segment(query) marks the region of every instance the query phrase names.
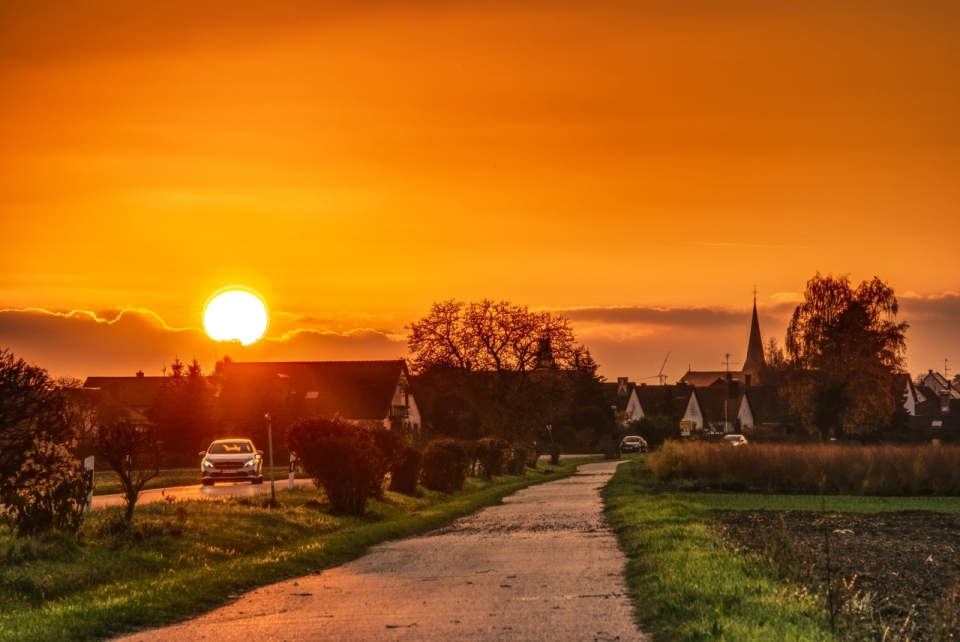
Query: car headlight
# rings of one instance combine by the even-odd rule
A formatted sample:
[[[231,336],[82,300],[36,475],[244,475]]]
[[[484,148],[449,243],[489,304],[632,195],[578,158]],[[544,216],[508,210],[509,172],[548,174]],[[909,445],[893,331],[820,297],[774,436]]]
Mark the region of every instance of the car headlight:
[[[252,458],[250,459],[244,463],[244,467],[246,467],[255,466],[257,462],[257,458]]]
[[[202,465],[206,468],[214,468],[214,464],[207,460],[203,460]]]

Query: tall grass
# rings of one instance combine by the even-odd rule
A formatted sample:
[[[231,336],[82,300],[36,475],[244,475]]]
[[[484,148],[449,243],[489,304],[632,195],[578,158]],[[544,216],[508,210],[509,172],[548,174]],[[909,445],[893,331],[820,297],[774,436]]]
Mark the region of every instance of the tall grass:
[[[647,459],[650,471],[661,480],[695,480],[698,485],[737,490],[784,493],[810,493],[893,496],[926,495],[960,495],[960,448],[952,446],[917,445],[841,446],[807,445],[753,445],[734,447],[727,444],[711,444],[699,442],[668,442]]]

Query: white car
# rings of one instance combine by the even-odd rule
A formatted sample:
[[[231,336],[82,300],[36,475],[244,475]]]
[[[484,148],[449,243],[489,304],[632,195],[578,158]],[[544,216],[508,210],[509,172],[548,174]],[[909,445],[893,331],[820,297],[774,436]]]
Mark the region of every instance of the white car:
[[[250,481],[254,484],[263,484],[262,468],[263,464],[262,451],[256,450],[251,440],[234,438],[214,441],[207,450],[199,453],[202,458],[201,468],[203,485],[213,485],[217,481]]]
[[[728,435],[723,438],[724,442],[733,446],[738,446],[747,445],[748,443],[747,439],[741,435]]]

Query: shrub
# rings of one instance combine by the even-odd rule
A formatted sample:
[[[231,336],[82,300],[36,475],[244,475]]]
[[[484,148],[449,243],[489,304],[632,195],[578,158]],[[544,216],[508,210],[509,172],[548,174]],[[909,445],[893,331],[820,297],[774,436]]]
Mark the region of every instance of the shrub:
[[[452,439],[438,439],[428,443],[423,452],[421,483],[428,489],[443,492],[453,492],[462,489],[472,457],[463,443]]]
[[[509,473],[515,475],[524,475],[531,452],[531,445],[522,442],[513,444],[513,449],[514,457],[509,466]],[[532,451],[535,457],[535,449]]]
[[[813,444],[805,445],[784,444],[772,445],[752,444],[738,447],[722,444],[668,442],[648,458],[648,465],[653,474],[660,479],[695,479],[707,484],[729,486],[734,483],[753,490],[790,493],[817,493],[863,495],[960,495],[960,469],[955,463],[960,457],[960,447],[921,445],[842,446]]]
[[[477,441],[476,456],[480,466],[480,476],[490,481],[494,476],[504,475],[507,464],[513,456],[513,448],[507,440],[494,438],[485,438]]]
[[[553,465],[559,465],[560,456],[563,450],[559,443],[553,443],[549,445],[548,450],[550,457],[550,463]]]
[[[77,445],[77,430],[76,421],[67,410],[67,402],[63,393],[55,387],[44,369],[29,364],[5,350],[0,350],[0,482],[0,512],[20,535],[34,535],[51,530],[76,533],[82,524],[82,512],[92,480],[85,474],[74,455]]]
[[[389,468],[389,459],[377,444],[375,431],[352,424],[338,418],[300,419],[287,430],[287,448],[301,463],[305,472],[313,478],[315,484],[324,490],[335,513],[359,515],[364,513],[368,499],[381,495],[384,481]]]
[[[417,484],[421,472],[422,462],[422,454],[413,447],[404,447],[397,455],[391,468],[391,475],[390,490],[407,495],[415,495]]]

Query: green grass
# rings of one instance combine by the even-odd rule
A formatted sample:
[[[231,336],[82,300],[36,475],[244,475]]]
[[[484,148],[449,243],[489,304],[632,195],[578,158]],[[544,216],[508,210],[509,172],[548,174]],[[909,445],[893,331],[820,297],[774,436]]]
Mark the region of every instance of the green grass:
[[[628,558],[626,577],[642,628],[652,633],[656,642],[679,640],[830,640],[825,612],[802,586],[788,584],[776,579],[770,564],[750,554],[734,552],[721,544],[711,526],[712,510],[821,510],[821,497],[806,495],[784,495],[687,491],[688,482],[658,482],[646,468],[646,456],[642,455],[621,466],[604,492],[608,516]],[[840,512],[871,512],[916,510],[960,513],[960,498],[832,496],[824,497],[826,510]]]
[[[162,469],[159,475],[146,483],[144,490],[169,487],[199,485],[201,481],[201,474],[198,466],[191,468]],[[94,476],[94,495],[118,494],[123,491],[112,470],[96,470]],[[275,466],[274,471],[277,480],[286,480],[288,476],[288,468]],[[269,480],[269,469],[264,469],[264,479]],[[306,476],[301,472],[297,472],[296,478],[303,478]]]
[[[829,626],[809,595],[803,589],[785,586],[771,575],[769,568],[756,559],[739,555],[719,546],[709,528],[710,507],[686,495],[672,492],[651,492],[655,484],[641,457],[621,466],[604,492],[608,516],[616,531],[628,560],[626,579],[636,607],[640,626],[652,634],[655,641],[690,640],[829,640]]]
[[[173,521],[178,505],[190,513],[183,536],[155,535],[135,544],[118,545],[107,536],[97,535],[99,527],[119,514],[120,508],[96,511],[88,516],[80,544],[69,538],[17,539],[8,531],[0,529],[0,639],[12,641],[93,640],[185,619],[225,603],[229,597],[269,583],[322,570],[361,556],[372,544],[425,532],[500,500],[503,496],[530,485],[571,475],[583,460],[563,460],[558,467],[544,466],[521,477],[505,476],[488,483],[470,477],[463,492],[447,495],[426,491],[420,498],[387,493],[383,502],[371,502],[364,518],[338,517],[327,514],[325,498],[311,487],[279,492],[280,509],[264,510],[256,497],[137,506],[136,520],[144,527],[161,528],[164,522]]]

